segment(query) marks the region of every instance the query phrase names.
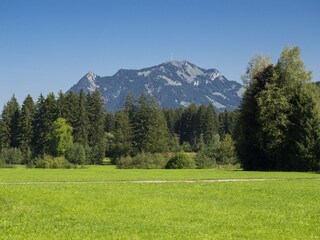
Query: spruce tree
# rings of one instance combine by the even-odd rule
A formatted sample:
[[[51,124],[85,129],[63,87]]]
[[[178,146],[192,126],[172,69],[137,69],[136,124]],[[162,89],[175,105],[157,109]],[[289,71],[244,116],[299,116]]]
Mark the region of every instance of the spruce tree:
[[[25,99],[22,105],[18,126],[19,130],[19,143],[20,149],[25,159],[25,162],[28,162],[30,160],[30,156],[32,147],[32,143],[34,132],[34,130],[33,125],[36,111],[36,107],[32,97],[29,94]]]
[[[197,110],[195,122],[196,128],[196,137],[198,141],[201,135],[203,139],[203,135],[206,131],[206,127],[208,123],[207,122],[207,109],[205,105],[200,105]]]
[[[144,140],[142,149],[146,152],[156,153],[157,152],[164,152],[168,151],[169,135],[169,134],[165,118],[163,111],[158,108],[155,104],[151,104],[152,108],[152,114],[148,117],[150,118],[148,130]]]
[[[19,105],[15,96],[13,96],[9,102],[4,106],[1,117],[0,132],[0,137],[1,141],[0,145],[0,149],[9,148],[17,148],[19,145],[18,135],[19,135],[18,123],[19,119],[20,109]]]
[[[195,144],[196,132],[196,120],[197,108],[195,104],[190,104],[183,112],[181,118],[180,133],[181,131],[180,138],[180,143],[187,142],[192,146]]]
[[[39,155],[42,156],[45,154],[45,148],[46,134],[47,134],[45,125],[44,121],[45,107],[45,99],[43,95],[41,94],[37,100],[35,118],[34,117],[33,128],[34,133],[33,137],[32,146],[34,154],[37,156]]]
[[[87,95],[87,102],[88,124],[88,144],[92,152],[91,157],[91,161],[94,163],[101,164],[105,155],[105,143],[104,120],[104,112],[105,112],[103,99],[99,91],[97,90],[90,94]]]
[[[204,134],[203,132],[204,143],[208,145],[212,144],[214,140],[213,140],[215,135],[218,134],[219,124],[218,118],[213,105],[209,105],[207,108],[207,110],[205,115]]]
[[[74,131],[73,136],[74,134],[74,141],[81,144],[85,148],[88,144],[88,131],[89,125],[88,114],[86,106],[87,106],[86,101],[86,97],[82,89],[79,94],[78,108],[78,112],[77,121],[73,127]]]
[[[132,134],[132,129],[129,120],[129,116],[127,111],[120,111],[115,114],[115,125],[113,134],[114,136],[114,151],[115,157],[127,156],[131,154],[133,149],[132,142],[133,135]]]
[[[45,144],[45,153],[49,153],[52,154],[51,149],[52,149],[51,145],[51,141],[49,137],[49,136],[52,132],[53,126],[53,122],[57,120],[59,111],[58,110],[58,106],[57,101],[55,97],[54,93],[49,93],[47,97],[44,102],[43,122],[44,126]]]
[[[147,133],[150,125],[150,119],[151,111],[147,97],[144,93],[142,93],[138,100],[136,110],[134,113],[133,122],[132,120],[132,125],[134,133],[134,137],[133,141],[134,147],[139,153],[143,150],[143,142],[146,138]],[[130,117],[130,111],[129,113],[129,119]]]

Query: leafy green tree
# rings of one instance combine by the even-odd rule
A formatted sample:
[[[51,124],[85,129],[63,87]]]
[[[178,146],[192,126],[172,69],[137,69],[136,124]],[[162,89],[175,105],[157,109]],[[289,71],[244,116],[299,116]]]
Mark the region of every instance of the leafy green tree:
[[[263,89],[264,89],[266,84],[265,79],[260,71],[265,71],[267,76],[269,76],[268,72],[272,70],[273,66],[269,65],[270,61],[268,57],[263,58],[259,55],[258,59],[253,59],[249,62],[247,71],[247,75],[250,76],[250,79],[246,79],[247,83],[246,90],[244,94],[240,108],[239,117],[236,126],[236,148],[237,154],[242,165],[244,169],[249,170],[256,170],[263,169],[266,161],[266,157],[264,152],[261,148],[258,140],[259,132],[261,128],[260,122],[258,118],[259,109],[257,101],[258,96]],[[253,66],[252,63],[257,63]],[[269,71],[265,69],[270,68]]]
[[[0,166],[2,165],[6,166],[6,164],[10,165],[15,164],[21,164],[23,161],[23,156],[20,150],[21,149],[15,148],[5,148],[1,150],[0,155]]]
[[[193,158],[189,155],[186,153],[182,152],[178,152],[169,160],[166,166],[167,169],[190,169],[195,168],[195,163]]]
[[[85,149],[82,145],[78,143],[74,143],[71,147],[66,153],[66,159],[71,163],[81,165],[86,163],[86,156]]]
[[[57,120],[53,122],[52,126],[52,130],[48,135],[49,140],[50,138],[51,146],[51,153],[55,156],[66,156],[66,153],[71,149],[73,144],[72,127],[67,123],[66,119],[62,118],[58,118]]]
[[[224,164],[234,164],[237,162],[236,157],[235,148],[235,144],[231,136],[232,135],[226,134],[224,138],[221,142],[219,155],[220,155],[219,163]]]
[[[268,65],[256,72],[248,87],[244,97],[239,120],[239,128],[240,132],[237,142],[237,151],[241,162],[244,168],[250,170],[293,170],[297,171],[314,170],[319,169],[318,149],[320,136],[319,127],[320,126],[318,109],[315,100],[314,95],[307,83],[311,78],[311,72],[306,70],[300,56],[300,50],[296,47],[284,49],[276,65]]]

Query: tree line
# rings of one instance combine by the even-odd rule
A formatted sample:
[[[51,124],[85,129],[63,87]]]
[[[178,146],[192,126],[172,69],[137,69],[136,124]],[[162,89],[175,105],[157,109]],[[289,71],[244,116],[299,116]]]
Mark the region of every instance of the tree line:
[[[189,152],[197,152],[208,146],[214,146],[220,149],[220,138],[226,138],[229,143],[233,144],[232,136],[235,124],[236,113],[226,111],[218,115],[213,106],[197,106],[193,104],[186,108],[172,109],[160,109],[155,99],[150,98],[143,94],[136,100],[129,92],[123,110],[113,113],[106,111],[104,107],[104,101],[99,91],[86,94],[82,91],[78,94],[74,92],[65,93],[59,92],[58,97],[51,93],[46,96],[40,95],[36,103],[29,94],[20,106],[15,96],[4,106],[0,121],[0,158],[9,159],[5,161],[11,163],[21,163],[29,165],[36,163],[42,166],[45,160],[50,162],[57,160],[57,157],[63,157],[70,162],[76,164],[102,164],[105,157],[110,157],[115,164],[120,159],[128,157],[134,157],[142,153],[163,153],[184,151]],[[216,158],[212,158],[210,162],[216,162]]]

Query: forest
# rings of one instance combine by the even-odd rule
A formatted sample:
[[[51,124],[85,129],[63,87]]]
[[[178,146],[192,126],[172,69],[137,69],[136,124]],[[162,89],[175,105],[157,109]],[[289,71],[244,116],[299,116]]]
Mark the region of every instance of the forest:
[[[187,108],[169,109],[160,109],[156,100],[142,93],[137,100],[129,92],[123,110],[113,113],[104,109],[104,101],[98,90],[87,94],[82,91],[78,94],[73,92],[55,94],[51,93],[46,96],[40,95],[36,102],[29,94],[20,106],[15,96],[4,106],[0,121],[0,166],[9,167],[15,164],[24,164],[29,167],[52,168],[69,168],[89,164],[105,164],[107,159],[120,168],[210,168],[222,165],[240,164],[243,169],[250,170],[319,171],[320,141],[320,88],[311,82],[311,72],[306,70],[304,64],[300,58],[300,51],[298,47],[284,49],[276,64],[271,63],[270,57],[256,56],[250,61],[243,77],[246,89],[239,109],[217,113],[214,106],[198,106],[191,104]]]

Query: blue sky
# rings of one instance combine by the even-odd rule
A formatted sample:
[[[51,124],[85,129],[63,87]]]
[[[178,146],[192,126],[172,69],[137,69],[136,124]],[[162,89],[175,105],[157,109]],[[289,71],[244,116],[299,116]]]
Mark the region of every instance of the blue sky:
[[[313,80],[320,80],[320,1],[316,0],[220,0],[112,0],[0,0],[0,109],[15,94],[21,103],[29,92],[36,100],[40,93],[46,94],[51,91],[56,93],[60,90],[66,91],[86,73],[92,71],[101,76],[112,75],[120,68],[135,69],[156,65],[169,60],[172,53],[175,60],[187,60],[203,68],[216,68],[229,79],[239,81],[249,59],[259,53],[271,55],[275,62],[284,46],[298,45],[301,49],[303,59],[307,68],[313,71]]]

